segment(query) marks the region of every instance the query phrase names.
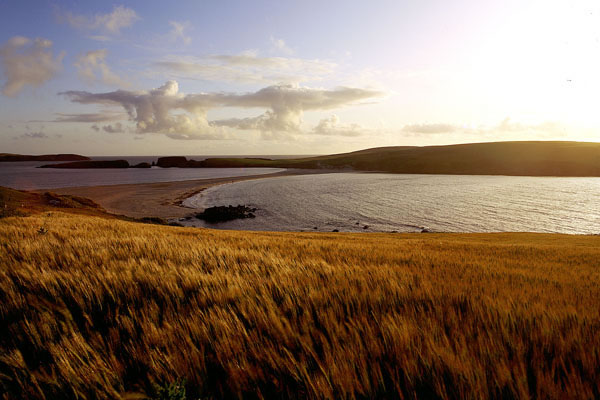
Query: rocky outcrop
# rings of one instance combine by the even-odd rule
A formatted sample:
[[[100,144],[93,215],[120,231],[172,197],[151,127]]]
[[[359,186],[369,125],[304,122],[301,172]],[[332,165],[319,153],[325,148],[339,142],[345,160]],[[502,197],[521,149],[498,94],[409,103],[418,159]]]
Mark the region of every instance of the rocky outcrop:
[[[201,213],[197,214],[196,217],[210,223],[215,223],[228,221],[236,219],[255,218],[256,208],[251,208],[243,205],[234,206],[231,205],[227,206],[220,206],[210,207],[206,209]]]
[[[151,168],[151,164],[150,164],[146,162],[142,162],[132,166],[129,168]]]
[[[158,158],[156,165],[163,168],[180,167],[178,168],[185,167],[187,163],[187,161],[186,157],[180,156],[170,156],[168,157],[162,157]]]
[[[74,169],[83,169],[106,168],[129,168],[129,163],[125,160],[111,160],[107,161],[85,161],[73,162],[57,164],[49,164],[38,167],[39,168],[51,168]]]
[[[170,156],[168,157],[160,157],[156,163],[156,167],[157,166],[164,168],[199,168],[204,166],[202,161],[190,160],[186,159],[186,157],[182,156]]]

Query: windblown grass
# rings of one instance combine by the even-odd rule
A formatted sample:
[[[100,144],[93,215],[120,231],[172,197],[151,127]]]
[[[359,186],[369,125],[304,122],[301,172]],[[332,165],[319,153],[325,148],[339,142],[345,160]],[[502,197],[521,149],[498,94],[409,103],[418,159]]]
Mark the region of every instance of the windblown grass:
[[[600,398],[600,237],[532,234],[379,234],[247,233],[144,225],[117,220],[55,212],[0,219],[0,392],[3,398],[117,398],[132,393],[148,393],[154,385],[185,379],[188,398],[577,398]]]

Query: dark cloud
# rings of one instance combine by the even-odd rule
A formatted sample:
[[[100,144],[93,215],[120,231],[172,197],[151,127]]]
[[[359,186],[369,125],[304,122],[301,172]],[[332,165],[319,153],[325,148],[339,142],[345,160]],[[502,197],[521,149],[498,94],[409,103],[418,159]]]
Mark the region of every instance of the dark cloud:
[[[117,123],[113,125],[106,125],[102,127],[102,130],[108,133],[121,133],[125,132],[124,126],[120,123]]]

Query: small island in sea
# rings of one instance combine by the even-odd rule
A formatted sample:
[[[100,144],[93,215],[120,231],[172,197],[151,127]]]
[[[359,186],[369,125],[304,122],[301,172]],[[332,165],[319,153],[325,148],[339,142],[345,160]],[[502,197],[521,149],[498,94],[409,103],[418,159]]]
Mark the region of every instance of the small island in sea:
[[[35,161],[81,161],[90,160],[90,158],[88,157],[75,154],[57,154],[35,155],[28,155],[5,153],[0,153],[0,162],[12,162]]]

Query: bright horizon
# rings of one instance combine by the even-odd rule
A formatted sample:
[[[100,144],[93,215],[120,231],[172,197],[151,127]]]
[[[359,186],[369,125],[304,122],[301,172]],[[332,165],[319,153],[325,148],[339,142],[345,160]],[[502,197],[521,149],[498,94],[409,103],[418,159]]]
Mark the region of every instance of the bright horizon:
[[[185,1],[174,4],[134,1],[105,4],[75,4],[71,2],[6,2],[0,5],[0,152],[29,154],[74,153],[89,155],[287,155],[339,153],[381,146],[418,146],[517,140],[547,140],[600,141],[600,114],[596,111],[600,82],[600,4],[594,1],[468,2],[412,2],[383,1],[376,4],[339,2],[261,3],[232,2],[204,3]]]

